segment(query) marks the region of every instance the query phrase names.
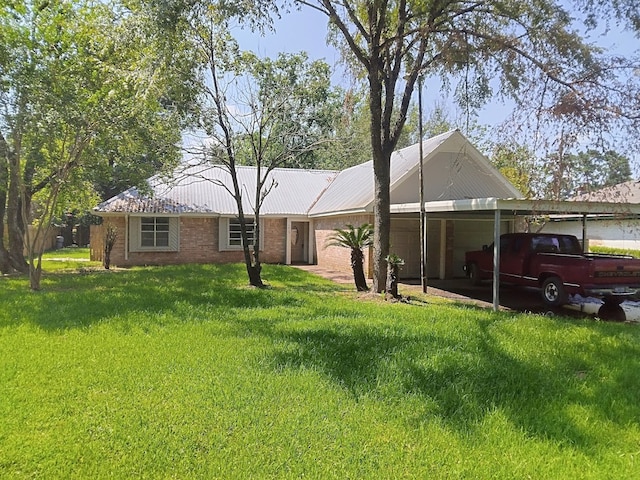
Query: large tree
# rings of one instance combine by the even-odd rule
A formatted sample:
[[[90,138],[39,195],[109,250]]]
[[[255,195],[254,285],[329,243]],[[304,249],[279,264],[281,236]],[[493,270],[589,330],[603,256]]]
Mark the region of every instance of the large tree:
[[[203,77],[200,100],[196,113],[198,122],[196,134],[204,133],[205,144],[190,139],[188,150],[192,157],[191,166],[200,159],[204,168],[223,168],[229,175],[232,183],[214,182],[221,188],[225,188],[235,201],[245,264],[251,286],[262,287],[260,251],[260,218],[262,205],[272,189],[278,188],[271,172],[277,167],[315,167],[319,161],[318,146],[326,141],[339,105],[339,95],[331,89],[329,65],[321,61],[309,62],[306,54],[282,55],[275,59],[261,58],[250,52],[241,52],[230,32],[230,25],[239,20],[257,29],[268,27],[270,20],[268,16],[276,5],[267,1],[250,3],[233,1],[222,3],[211,0],[190,1],[156,1],[158,20],[167,30],[180,36],[189,46],[192,57],[197,61],[195,68]],[[243,165],[255,166],[255,177],[251,187],[242,184],[238,170]],[[196,176],[191,168],[190,177]]]
[[[602,20],[615,19],[640,25],[640,5],[630,0],[597,2],[562,2],[554,0],[498,0],[494,1],[398,0],[295,0],[297,4],[313,8],[326,15],[338,44],[343,45],[347,60],[367,82],[369,94],[371,149],[375,178],[374,219],[374,290],[384,289],[386,270],[385,258],[389,251],[390,217],[390,158],[401,136],[413,90],[419,76],[440,77],[447,86],[452,78],[458,78],[456,97],[470,109],[475,109],[494,96],[492,85],[498,85],[498,94],[510,96],[523,106],[535,107],[537,113],[558,117],[570,116],[583,126],[597,124],[600,129],[612,126],[623,117],[633,124],[637,119],[639,95],[634,63],[624,58],[608,58],[596,47],[583,40],[568,7],[577,7],[590,28]]]
[[[35,1],[21,0],[0,8],[0,101],[0,193],[1,207],[6,213],[9,240],[7,249],[0,243],[1,267],[6,268],[8,263],[16,270],[30,272],[31,289],[40,289],[41,240],[59,210],[61,198],[79,197],[80,190],[90,189],[96,172],[108,158],[99,147],[128,145],[161,146],[165,162],[177,159],[181,120],[186,110],[179,108],[187,99],[190,82],[175,73],[190,70],[177,68],[186,57],[165,55],[171,51],[160,46],[167,38],[158,36],[155,42],[151,35],[152,25],[143,9],[130,10],[123,4],[104,2],[60,0]],[[117,163],[140,162],[140,157],[119,155]],[[23,251],[26,247],[30,263],[24,262]]]

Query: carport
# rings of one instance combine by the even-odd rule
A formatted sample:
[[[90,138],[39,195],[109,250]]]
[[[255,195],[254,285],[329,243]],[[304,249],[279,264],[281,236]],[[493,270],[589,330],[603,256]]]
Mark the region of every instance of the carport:
[[[501,223],[504,217],[514,218],[537,217],[553,215],[578,215],[582,217],[582,239],[583,245],[587,245],[588,233],[588,216],[611,215],[627,218],[640,218],[640,204],[616,203],[610,202],[566,201],[532,200],[489,198],[472,199],[436,201],[424,202],[427,217],[434,215],[463,216],[471,218],[485,218],[489,215],[493,217],[494,274],[493,279],[493,309],[497,311],[500,304],[500,295],[499,276]],[[392,204],[391,214],[404,214],[420,212],[420,203]]]

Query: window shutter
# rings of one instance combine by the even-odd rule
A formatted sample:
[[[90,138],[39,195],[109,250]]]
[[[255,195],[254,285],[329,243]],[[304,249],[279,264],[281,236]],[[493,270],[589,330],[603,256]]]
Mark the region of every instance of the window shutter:
[[[218,251],[223,251],[228,249],[228,244],[227,240],[228,232],[228,218],[224,217],[220,217],[218,220],[218,234],[219,232],[218,239]]]
[[[134,252],[140,251],[140,247],[141,243],[140,238],[141,225],[141,221],[140,217],[129,217],[129,251]]]
[[[171,217],[169,223],[169,244],[168,246],[170,250],[175,251],[179,251],[179,225],[180,219],[177,217]]]

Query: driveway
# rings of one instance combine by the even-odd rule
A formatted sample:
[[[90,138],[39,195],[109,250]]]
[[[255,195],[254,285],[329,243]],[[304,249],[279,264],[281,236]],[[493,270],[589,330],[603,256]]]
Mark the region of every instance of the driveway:
[[[525,288],[507,285],[500,285],[500,309],[543,314],[554,314],[582,318],[586,317],[591,318],[597,317],[603,320],[614,321],[624,321],[636,323],[640,323],[640,302],[625,301],[619,306],[604,306],[601,300],[593,298],[571,297],[571,303],[562,307],[549,307],[543,304],[539,290],[531,288]],[[466,279],[439,280],[429,279],[426,293],[465,302],[470,302],[488,308],[493,308],[493,294],[491,282],[485,282],[479,286],[474,286]],[[418,281],[409,281],[402,284],[406,288],[421,292],[421,287]],[[400,292],[404,291],[401,286]]]
[[[640,322],[640,304],[635,302],[624,302],[620,308],[603,308],[601,301],[594,299],[580,299],[579,303],[558,308],[550,308],[544,305],[538,290],[505,285],[500,286],[500,310],[506,310],[544,314],[554,314],[582,318],[592,318],[596,317],[606,320],[619,321]],[[484,308],[493,308],[493,295],[491,282],[486,282],[479,286],[474,286],[465,278],[458,278],[445,280],[429,279],[427,286],[427,296],[431,295],[446,298],[457,302],[473,304]],[[353,276],[344,272],[331,271],[314,265],[296,265],[297,267],[315,274],[322,276],[338,283],[353,284]],[[399,285],[399,294],[406,296],[422,295],[422,290],[419,280],[402,280]]]

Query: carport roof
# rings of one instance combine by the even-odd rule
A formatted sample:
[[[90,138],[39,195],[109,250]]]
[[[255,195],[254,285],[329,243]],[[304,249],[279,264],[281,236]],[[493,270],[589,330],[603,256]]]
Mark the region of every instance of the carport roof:
[[[622,216],[635,215],[640,215],[640,204],[616,202],[565,201],[510,199],[493,198],[487,198],[435,201],[425,202],[425,209],[427,213],[468,212],[490,212],[501,211],[519,215],[573,214],[596,215],[618,215]],[[399,204],[391,206],[391,213],[414,213],[420,211],[420,203],[411,203],[409,204]]]

